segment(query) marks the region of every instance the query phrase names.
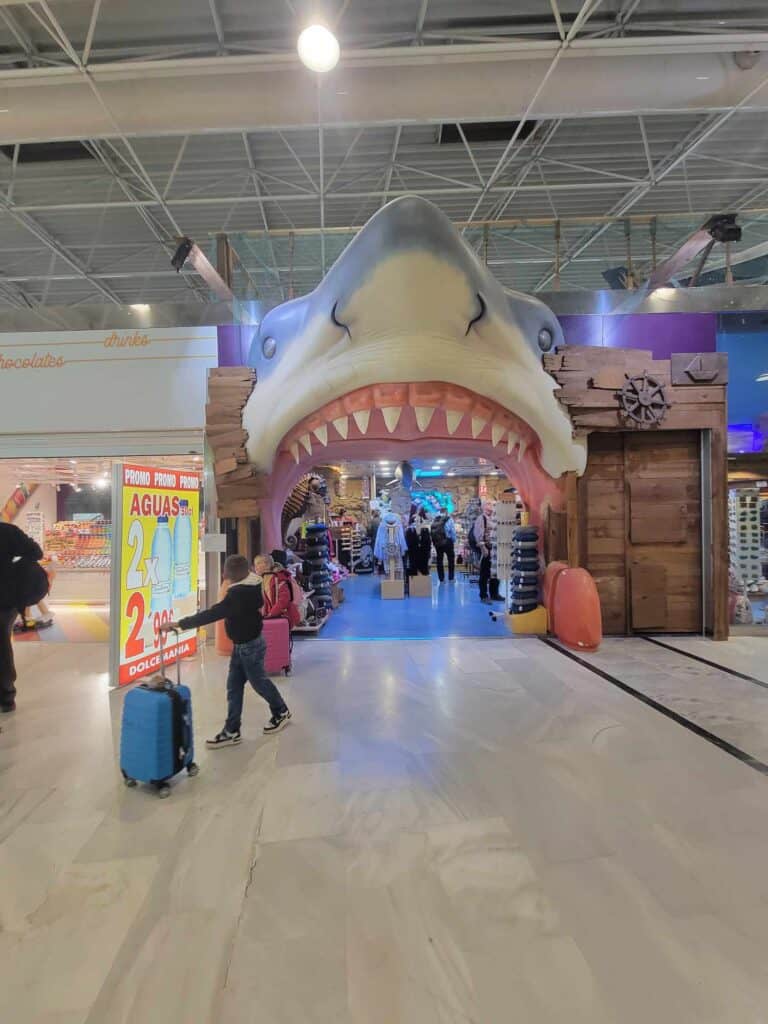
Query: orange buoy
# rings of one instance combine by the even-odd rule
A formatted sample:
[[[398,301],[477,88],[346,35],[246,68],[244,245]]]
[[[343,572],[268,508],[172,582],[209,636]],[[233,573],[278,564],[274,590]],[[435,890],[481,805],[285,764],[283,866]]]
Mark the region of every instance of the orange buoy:
[[[228,656],[233,652],[233,645],[226,633],[223,619],[215,622],[215,639],[214,644],[216,652],[221,655]],[[220,586],[218,594],[218,600],[221,601],[226,594],[230,584],[228,580],[223,580]]]
[[[602,620],[599,596],[595,582],[589,572],[582,568],[564,568],[555,577],[556,583],[552,597],[552,628],[555,635],[563,644],[576,650],[587,651],[596,651],[602,642]]]
[[[568,568],[568,563],[561,561],[554,561],[547,565],[544,572],[542,584],[542,599],[548,615],[549,632],[554,632],[553,624],[554,620],[553,607],[553,601],[557,578],[563,570]]]

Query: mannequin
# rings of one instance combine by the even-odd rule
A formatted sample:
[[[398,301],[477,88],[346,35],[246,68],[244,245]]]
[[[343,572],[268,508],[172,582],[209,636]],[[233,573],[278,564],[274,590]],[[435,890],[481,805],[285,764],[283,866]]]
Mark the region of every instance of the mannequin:
[[[403,556],[407,547],[401,520],[399,516],[390,510],[383,512],[377,532],[374,554],[376,558],[383,562],[385,571],[390,579],[402,578],[403,569]]]
[[[418,574],[428,576],[430,572],[431,540],[431,529],[432,521],[423,506],[419,506],[412,512],[408,529],[406,533],[406,540],[409,554],[408,571],[409,577]]]

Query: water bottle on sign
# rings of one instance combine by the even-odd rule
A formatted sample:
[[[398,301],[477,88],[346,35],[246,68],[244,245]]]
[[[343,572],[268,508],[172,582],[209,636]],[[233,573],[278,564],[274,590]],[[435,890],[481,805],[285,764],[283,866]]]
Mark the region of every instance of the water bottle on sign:
[[[173,588],[173,597],[178,598],[184,598],[190,595],[191,589],[191,561],[192,539],[192,526],[188,500],[179,500],[179,514],[175,521],[173,536],[173,563],[174,567]]]
[[[156,570],[156,578],[151,585],[151,602],[150,606],[152,612],[172,612],[172,588],[173,546],[169,525],[168,516],[158,516],[151,547],[151,557],[155,560]]]

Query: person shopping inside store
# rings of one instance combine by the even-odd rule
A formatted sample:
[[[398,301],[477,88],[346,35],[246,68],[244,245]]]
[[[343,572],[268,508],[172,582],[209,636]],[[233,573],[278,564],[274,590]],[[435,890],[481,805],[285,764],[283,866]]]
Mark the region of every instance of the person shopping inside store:
[[[250,571],[248,561],[243,555],[231,555],[225,561],[223,576],[229,585],[224,597],[210,608],[174,623],[163,624],[160,628],[163,632],[194,629],[223,619],[227,634],[233,644],[227,680],[228,713],[224,728],[206,744],[210,748],[238,745],[241,741],[241,721],[246,680],[269,705],[272,716],[262,731],[267,735],[280,731],[292,717],[279,691],[265,671],[266,642],[262,634],[263,624],[262,610],[263,602],[261,578]]]
[[[456,531],[454,522],[447,508],[443,507],[438,515],[432,523],[431,534],[436,553],[436,564],[438,576],[440,583],[445,583],[445,561],[447,558],[449,582],[454,582],[455,576],[455,551]]]
[[[13,564],[19,558],[19,565],[40,568],[37,564],[43,556],[42,550],[34,540],[13,524],[0,522],[0,712],[5,713],[13,712],[16,708],[16,673],[12,642],[12,630],[17,615],[25,609],[31,595],[23,592],[23,578],[26,574]],[[43,597],[44,593],[36,594],[34,604]]]
[[[262,580],[263,607],[262,612],[263,618],[287,618],[291,630],[301,622],[301,615],[295,598],[293,577],[286,567],[276,561],[273,554],[262,554],[254,558],[254,571]]]
[[[490,504],[486,504],[475,520],[469,537],[470,545],[480,557],[479,584],[480,599],[484,603],[503,602],[500,592],[500,583],[499,579],[491,575],[492,551],[491,523],[492,509]]]

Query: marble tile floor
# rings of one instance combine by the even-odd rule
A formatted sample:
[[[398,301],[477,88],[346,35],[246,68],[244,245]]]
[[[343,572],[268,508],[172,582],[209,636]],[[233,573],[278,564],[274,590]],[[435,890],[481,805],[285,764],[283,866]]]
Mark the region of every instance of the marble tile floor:
[[[641,638],[607,639],[595,655],[583,655],[583,660],[600,668],[656,701],[764,763],[768,763],[768,639],[738,638],[725,643],[714,643],[703,638],[664,637],[664,647]],[[717,664],[753,677],[758,683],[740,678],[718,668]],[[688,654],[705,659],[709,664],[696,660]]]
[[[169,801],[121,786],[115,748],[123,694],[108,691],[103,645],[20,645],[19,712],[0,723],[0,1014],[3,1024],[538,1024],[755,1024],[768,1020],[768,871],[768,779],[534,639],[301,645],[292,678],[280,684],[294,712],[294,723],[277,737],[262,737],[263,711],[253,694],[247,702],[242,746],[199,755],[200,777],[179,780]],[[184,671],[194,689],[198,741],[221,726],[225,661],[207,652]],[[615,673],[668,676],[676,670],[668,651],[611,640],[604,649]],[[756,687],[739,696],[740,713],[763,717],[765,692]],[[672,676],[690,695],[713,684],[708,676]]]

